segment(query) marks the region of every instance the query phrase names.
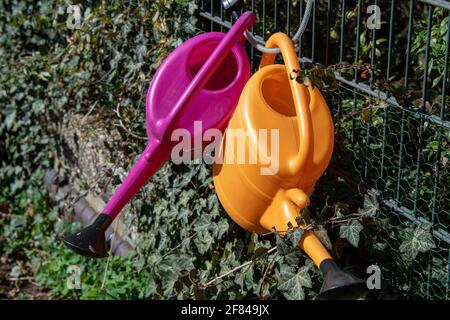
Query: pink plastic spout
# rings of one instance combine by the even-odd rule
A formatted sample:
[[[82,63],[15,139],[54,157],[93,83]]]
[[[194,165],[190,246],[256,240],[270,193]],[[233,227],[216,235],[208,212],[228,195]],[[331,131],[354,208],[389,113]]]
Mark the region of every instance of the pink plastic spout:
[[[134,165],[121,185],[114,195],[111,198],[105,207],[103,213],[109,216],[113,221],[123,208],[143,186],[159,169],[167,159],[170,153],[170,149],[153,138],[151,140],[138,160]]]
[[[132,168],[119,188],[109,201],[103,211],[92,224],[82,230],[63,239],[64,244],[81,255],[96,258],[102,258],[108,256],[105,239],[105,233],[107,229],[128,202],[155,173],[162,165],[166,160],[170,152],[170,148],[153,138],[149,143],[142,154]]]

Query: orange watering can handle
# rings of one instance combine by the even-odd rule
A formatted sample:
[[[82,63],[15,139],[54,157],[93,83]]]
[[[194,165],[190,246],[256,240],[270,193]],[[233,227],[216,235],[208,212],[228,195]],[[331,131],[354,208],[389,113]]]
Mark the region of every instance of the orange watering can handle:
[[[314,145],[314,141],[312,123],[312,118],[309,106],[310,100],[309,92],[305,85],[299,83],[296,79],[300,70],[300,66],[297,57],[292,40],[285,33],[276,33],[270,37],[266,43],[266,47],[278,47],[283,57],[296,111],[298,123],[300,145],[298,155],[289,161],[288,172],[284,173],[289,176],[298,176],[300,181],[306,172],[308,164],[313,161]],[[286,220],[290,220],[293,225],[296,225],[295,217],[298,212],[298,208],[304,208],[309,202],[308,196],[302,191],[298,189],[292,189],[287,191],[280,202],[284,204],[286,195],[290,202],[296,205],[296,208],[281,205],[275,201],[274,206],[275,210],[272,212],[277,218],[272,218],[270,209],[260,222],[268,226],[276,224],[275,221],[279,221],[280,225],[285,225]],[[312,231],[306,231],[301,240],[299,245],[311,258],[319,268],[323,261],[332,259],[329,254],[320,241]],[[261,60],[260,68],[274,63],[276,55],[264,53]],[[286,210],[281,216],[286,218],[280,220],[280,206]],[[279,175],[284,175],[281,171]]]
[[[305,85],[299,83],[296,79],[300,70],[300,66],[298,60],[292,40],[285,33],[276,33],[270,37],[266,43],[266,47],[278,47],[284,60],[296,110],[298,122],[300,144],[297,156],[289,161],[288,172],[284,173],[280,171],[280,175],[297,176],[300,180],[305,173],[307,165],[312,162],[314,141],[312,125],[312,120],[309,105],[310,98],[308,90]],[[264,53],[261,60],[260,68],[274,63],[276,55]]]

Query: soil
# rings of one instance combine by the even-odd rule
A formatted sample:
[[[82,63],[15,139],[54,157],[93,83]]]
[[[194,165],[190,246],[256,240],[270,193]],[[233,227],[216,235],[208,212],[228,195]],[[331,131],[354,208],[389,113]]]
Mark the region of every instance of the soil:
[[[17,278],[11,278],[10,273],[12,268],[8,261],[5,257],[1,256],[0,259],[0,299],[48,299],[48,291],[37,283],[35,281],[33,275],[28,275]]]

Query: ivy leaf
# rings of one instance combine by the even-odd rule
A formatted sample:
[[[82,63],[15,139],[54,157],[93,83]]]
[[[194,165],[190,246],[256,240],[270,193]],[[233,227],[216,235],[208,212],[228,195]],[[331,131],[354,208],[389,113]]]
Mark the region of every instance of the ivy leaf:
[[[195,231],[197,232],[201,232],[210,228],[211,224],[210,220],[204,215],[202,215],[200,216],[194,220],[193,226]]]
[[[288,230],[286,236],[287,239],[291,242],[292,246],[297,247],[299,243],[304,232],[304,230],[300,228],[296,228],[295,230]]]
[[[22,273],[22,272],[19,266],[18,267],[17,265],[13,267],[10,272],[10,276],[14,278],[20,277]]]
[[[425,225],[420,225],[416,227],[412,235],[411,239],[406,240],[400,245],[399,249],[402,254],[410,260],[414,260],[419,252],[423,253],[427,251],[436,247],[431,233],[431,224],[423,224]]]
[[[302,251],[298,250],[295,250],[287,254],[283,257],[285,262],[290,265],[295,266],[297,266],[299,262],[300,256],[301,258],[300,252]]]
[[[310,269],[306,266],[304,266],[300,268],[297,274],[303,287],[311,288],[312,286],[312,282],[308,272],[309,270]]]
[[[276,238],[277,252],[282,256],[286,255],[287,254],[291,251],[291,249],[278,234],[276,234]]]
[[[234,282],[240,286],[242,290],[247,289],[252,289],[255,283],[254,278],[253,280],[254,270],[252,265],[249,265],[251,266],[247,266],[242,272],[240,272],[235,278]]]
[[[217,224],[217,234],[216,236],[219,240],[229,229],[229,225],[226,219],[221,219]]]
[[[327,231],[323,225],[319,225],[315,230],[314,228],[314,232],[316,235],[320,240],[326,247],[327,248],[331,250],[332,249],[332,245],[329,237]]]
[[[365,195],[364,202],[364,208],[358,210],[359,213],[370,217],[375,217],[377,213],[379,210],[379,204],[377,200],[375,195]]]
[[[292,273],[289,268],[283,268],[281,271],[281,282],[278,286],[278,289],[282,291],[285,297],[290,300],[303,300],[305,296],[304,292],[303,287],[312,287],[311,279],[308,273],[308,267],[304,266],[296,273]]]
[[[145,294],[144,292],[144,297],[147,298],[151,297],[153,294],[157,293],[157,286],[154,279],[153,278],[149,278],[151,279],[148,279],[148,283],[146,285]]]
[[[299,226],[304,224],[306,225],[310,223],[311,221],[311,213],[307,206],[301,212],[299,216],[297,216],[296,220]]]
[[[5,121],[6,127],[7,129],[11,129],[16,119],[16,110],[14,109],[7,109],[6,112],[6,117]]]
[[[200,233],[194,238],[194,242],[200,254],[204,254],[209,250],[210,250],[214,242],[214,239],[209,232],[205,231]]]
[[[254,252],[254,253],[251,258],[253,260],[258,258],[265,254],[269,249],[264,247],[261,247],[257,248]]]
[[[356,220],[353,220],[348,223],[344,225],[341,225],[340,228],[339,234],[341,238],[347,239],[354,247],[358,247],[359,239],[360,239],[359,235],[361,230],[363,230],[363,227],[361,223]]]

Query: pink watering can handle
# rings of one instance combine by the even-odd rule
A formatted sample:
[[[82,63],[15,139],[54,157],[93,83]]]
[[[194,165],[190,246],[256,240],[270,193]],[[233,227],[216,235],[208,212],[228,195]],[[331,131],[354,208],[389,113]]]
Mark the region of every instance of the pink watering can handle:
[[[220,65],[224,60],[236,42],[245,41],[244,32],[252,26],[257,18],[255,16],[250,10],[242,14],[215,49],[211,55],[197,73],[174,107],[170,112],[167,118],[156,125],[161,126],[158,131],[167,133],[170,126],[176,125],[183,116],[185,110],[186,110],[185,106],[189,105],[197,96],[204,87]]]

